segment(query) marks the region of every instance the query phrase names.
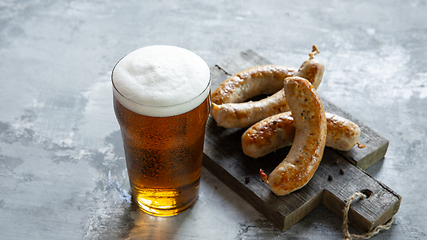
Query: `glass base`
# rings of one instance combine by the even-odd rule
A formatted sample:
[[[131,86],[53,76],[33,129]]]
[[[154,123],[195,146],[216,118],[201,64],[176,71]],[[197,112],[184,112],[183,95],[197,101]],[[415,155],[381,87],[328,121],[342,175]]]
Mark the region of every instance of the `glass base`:
[[[141,201],[135,201],[140,209],[144,212],[150,215],[161,217],[166,217],[178,215],[178,214],[183,212],[189,208],[197,201],[198,197],[197,197],[187,204],[183,206],[171,208],[158,208],[152,207],[148,205],[143,204]]]
[[[178,214],[186,210],[190,207],[196,202],[198,198],[199,186],[199,181],[194,182],[196,183],[187,186],[176,189],[163,189],[141,188],[133,187],[133,199],[137,204],[142,211],[151,215],[158,216],[173,216]]]

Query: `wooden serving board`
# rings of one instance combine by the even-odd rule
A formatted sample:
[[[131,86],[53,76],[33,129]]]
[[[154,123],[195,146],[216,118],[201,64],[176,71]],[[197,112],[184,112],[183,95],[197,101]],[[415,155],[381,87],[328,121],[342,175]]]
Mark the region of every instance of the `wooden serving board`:
[[[204,153],[203,165],[233,190],[282,230],[286,230],[300,220],[318,206],[322,204],[341,216],[346,201],[354,192],[361,191],[368,194],[369,198],[352,203],[349,215],[349,222],[361,231],[367,232],[389,220],[399,209],[401,197],[389,188],[372,177],[363,170],[384,157],[389,143],[386,139],[333,104],[320,96],[326,111],[348,118],[359,125],[361,129],[360,143],[365,145],[365,149],[356,147],[347,152],[343,152],[326,148],[321,164],[312,179],[305,187],[286,196],[276,196],[262,180],[259,174],[261,167],[268,175],[286,156],[290,147],[285,148],[258,159],[253,159],[243,154],[241,146],[241,137],[245,129],[226,129],[218,126],[212,116],[208,119]],[[216,89],[227,77],[242,70],[259,65],[270,64],[270,62],[250,49],[228,58],[211,67],[212,81],[212,89]]]

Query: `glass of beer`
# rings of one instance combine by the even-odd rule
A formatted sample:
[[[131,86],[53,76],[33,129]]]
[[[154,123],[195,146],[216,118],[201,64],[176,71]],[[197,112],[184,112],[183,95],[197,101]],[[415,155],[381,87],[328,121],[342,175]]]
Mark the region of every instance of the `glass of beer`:
[[[175,215],[187,209],[194,204],[198,197],[202,163],[205,128],[210,109],[210,89],[211,83],[210,70],[205,61],[191,51],[175,46],[156,45],[138,49],[128,54],[117,63],[112,72],[113,95],[114,109],[121,131],[127,167],[133,199],[144,212],[157,216],[170,216]]]

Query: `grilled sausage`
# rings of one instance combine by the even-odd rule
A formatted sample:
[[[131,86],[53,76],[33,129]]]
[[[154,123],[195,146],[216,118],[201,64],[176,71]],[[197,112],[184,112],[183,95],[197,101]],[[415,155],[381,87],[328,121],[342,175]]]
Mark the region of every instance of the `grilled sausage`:
[[[242,71],[231,76],[224,81],[220,85],[216,90],[212,92],[211,99],[212,103],[218,105],[226,103],[241,103],[259,95],[269,95],[275,93],[283,88],[283,80],[288,77],[293,76],[297,73],[298,69],[291,67],[276,65],[264,65],[250,68]]]
[[[312,57],[320,51],[313,45],[313,52],[310,54],[310,58],[303,63],[297,72],[286,67],[273,66],[253,68],[244,71],[235,76],[234,75],[225,81],[216,89],[212,95],[212,114],[218,125],[227,128],[243,128],[248,127],[261,120],[270,116],[289,110],[286,98],[283,89],[283,80],[289,75],[293,75],[309,80],[312,85],[317,89],[322,79],[324,70],[324,65],[318,60]],[[242,102],[261,94],[266,94],[274,90],[278,92],[266,98],[256,101]],[[276,87],[266,90],[268,85],[273,85]],[[281,82],[281,88],[277,87],[277,82]],[[244,79],[238,82],[236,78]]]
[[[243,152],[248,156],[255,158],[261,157],[281,148],[292,145],[295,133],[294,121],[291,112],[287,111],[267,118],[255,124],[246,130],[242,136],[241,141]],[[326,146],[343,151],[348,151],[354,147],[358,143],[360,136],[360,129],[358,125],[349,120],[337,115],[330,113],[325,113],[327,127]]]
[[[284,90],[294,119],[295,131],[295,135],[291,149],[286,157],[271,173],[268,177],[261,168],[260,174],[264,182],[266,182],[275,194],[280,196],[288,194],[301,188],[308,183],[316,171],[323,156],[326,140],[327,129],[325,112],[321,101],[314,88],[309,81],[299,77],[290,77],[285,79]]]

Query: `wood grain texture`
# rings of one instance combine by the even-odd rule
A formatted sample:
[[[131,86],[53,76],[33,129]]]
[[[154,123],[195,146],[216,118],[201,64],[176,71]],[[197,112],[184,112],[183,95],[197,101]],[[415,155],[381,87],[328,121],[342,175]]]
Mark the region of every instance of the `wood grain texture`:
[[[327,148],[321,163],[316,173],[308,184],[300,190],[285,196],[276,196],[262,180],[259,174],[261,167],[268,175],[286,156],[291,147],[284,148],[255,160],[243,154],[241,146],[241,136],[246,129],[226,129],[218,126],[212,116],[208,119],[203,162],[204,166],[282,230],[288,229],[322,203],[336,213],[341,216],[346,201],[354,192],[361,191],[371,192],[370,198],[352,203],[349,217],[350,223],[362,231],[368,231],[390,219],[399,209],[401,197],[389,188],[372,177],[363,170],[384,157],[388,146],[388,141],[360,122],[325,99],[321,99],[326,111],[348,118],[358,124],[362,130],[360,142],[366,146],[365,148],[355,148],[347,152],[342,152]],[[214,89],[229,76],[239,71],[258,65],[270,64],[271,63],[251,50],[247,50],[224,60],[211,68],[212,76],[212,89]]]

